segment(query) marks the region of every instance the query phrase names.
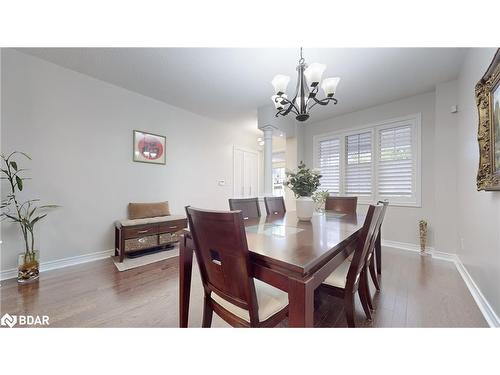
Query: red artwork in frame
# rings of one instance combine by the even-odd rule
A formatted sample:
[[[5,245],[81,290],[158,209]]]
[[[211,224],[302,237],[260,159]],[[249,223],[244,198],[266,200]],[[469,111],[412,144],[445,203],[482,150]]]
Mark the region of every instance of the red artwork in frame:
[[[134,130],[133,133],[133,160],[137,162],[141,162],[155,164],[166,164],[166,148],[165,150],[166,142],[166,138],[167,137],[142,131]]]

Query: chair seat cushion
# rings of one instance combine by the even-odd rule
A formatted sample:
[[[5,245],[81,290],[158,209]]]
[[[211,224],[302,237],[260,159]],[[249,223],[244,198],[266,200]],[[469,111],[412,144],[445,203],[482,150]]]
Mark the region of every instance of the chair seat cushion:
[[[171,215],[167,216],[161,216],[148,218],[134,219],[123,220],[117,221],[117,225],[118,224],[125,227],[126,226],[130,226],[150,224],[155,223],[168,222],[183,219],[185,219],[185,216],[181,215]]]
[[[347,275],[351,264],[351,259],[347,257],[344,262],[335,269],[322,283],[325,284],[340,288],[345,288]]]
[[[268,284],[256,279],[254,279],[255,286],[258,304],[258,311],[259,321],[262,322],[269,318],[273,315],[280,311],[288,305],[288,293],[282,291]],[[227,301],[216,294],[217,293],[212,292],[211,296],[213,300],[227,310],[245,321],[250,322],[250,319],[248,310],[243,309]]]

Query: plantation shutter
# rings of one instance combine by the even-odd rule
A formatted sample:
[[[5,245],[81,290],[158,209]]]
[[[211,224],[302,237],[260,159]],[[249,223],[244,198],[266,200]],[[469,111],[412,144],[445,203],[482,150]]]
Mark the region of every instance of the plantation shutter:
[[[372,195],[372,132],[365,132],[363,133],[350,135],[346,136],[345,141],[346,158],[345,161],[346,166],[345,173],[345,195],[368,196]]]
[[[378,163],[378,192],[380,197],[410,197],[414,195],[413,176],[415,172],[414,168],[412,148],[412,127],[408,125],[383,129],[379,130],[379,143],[380,151]]]
[[[321,189],[327,190],[331,193],[338,194],[340,185],[340,141],[337,137],[333,139],[324,140],[319,142],[319,154],[318,156],[320,173],[322,176],[320,181],[321,185]]]

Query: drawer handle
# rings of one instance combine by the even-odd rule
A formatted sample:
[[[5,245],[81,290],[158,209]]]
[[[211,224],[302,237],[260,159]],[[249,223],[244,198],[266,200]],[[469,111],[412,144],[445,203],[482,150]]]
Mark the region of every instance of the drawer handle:
[[[172,229],[176,229],[178,227],[176,226],[171,226],[168,228]]]
[[[150,230],[143,230],[136,232],[139,234],[146,233]]]

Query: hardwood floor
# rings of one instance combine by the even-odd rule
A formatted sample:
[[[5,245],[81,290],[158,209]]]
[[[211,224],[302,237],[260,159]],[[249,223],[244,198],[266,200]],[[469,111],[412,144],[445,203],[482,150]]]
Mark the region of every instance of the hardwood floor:
[[[29,285],[18,286],[15,280],[3,281],[0,290],[0,313],[50,315],[50,327],[178,327],[178,270],[177,257],[124,272],[118,272],[110,258],[104,260],[42,273],[39,281]],[[376,293],[372,286],[375,309],[373,322],[366,321],[358,299],[356,308],[356,325],[362,327],[488,327],[486,322],[455,267],[453,263],[420,256],[416,253],[384,248],[383,275],[381,279],[382,292]],[[315,326],[320,327],[346,327],[342,301],[330,296],[321,294],[318,308],[315,313]],[[195,265],[194,270],[189,323],[190,327],[201,327],[202,285]],[[214,314],[213,327],[225,327],[229,326]]]

